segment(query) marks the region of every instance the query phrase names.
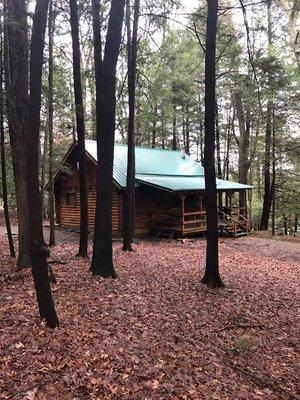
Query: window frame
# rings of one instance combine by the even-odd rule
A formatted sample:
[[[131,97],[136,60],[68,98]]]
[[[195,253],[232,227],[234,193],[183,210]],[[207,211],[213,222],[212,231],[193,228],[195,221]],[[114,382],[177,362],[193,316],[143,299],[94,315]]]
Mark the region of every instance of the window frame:
[[[66,205],[69,207],[76,207],[77,203],[76,202],[76,192],[74,191],[69,191],[67,192],[66,193]],[[72,198],[72,201],[69,199]]]

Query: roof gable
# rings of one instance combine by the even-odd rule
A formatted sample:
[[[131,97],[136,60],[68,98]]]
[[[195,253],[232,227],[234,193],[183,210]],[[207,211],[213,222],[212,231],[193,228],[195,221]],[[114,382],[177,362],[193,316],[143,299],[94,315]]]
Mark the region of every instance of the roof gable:
[[[173,192],[178,191],[201,191],[205,190],[204,169],[200,164],[192,160],[188,155],[182,156],[180,151],[176,151],[153,148],[149,148],[135,147],[136,173],[136,185],[142,184],[153,186],[161,189]],[[114,157],[113,178],[116,184],[121,188],[126,188],[127,164],[127,145],[115,144],[114,151]],[[216,179],[217,190],[221,191],[228,190],[239,190],[252,189],[253,186],[241,184],[235,182]],[[87,155],[97,163],[97,142],[92,140],[86,140],[85,144]],[[63,164],[75,148],[77,143],[72,144],[63,161]]]
[[[180,151],[176,151],[153,148],[149,148],[135,147],[136,175],[165,176],[175,176],[187,177],[204,176],[204,169],[200,164],[194,161],[187,155],[183,158]],[[118,185],[122,187],[126,187],[127,159],[127,145],[115,144],[114,153],[114,167],[113,176]],[[96,141],[86,140],[86,150],[97,162],[97,145]]]

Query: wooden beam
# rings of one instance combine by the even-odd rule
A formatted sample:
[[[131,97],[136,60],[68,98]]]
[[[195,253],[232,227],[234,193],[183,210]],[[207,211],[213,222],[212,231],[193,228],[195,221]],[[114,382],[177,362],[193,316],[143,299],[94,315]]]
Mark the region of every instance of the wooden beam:
[[[184,222],[185,205],[185,201],[186,195],[184,195],[180,194],[179,196],[181,200],[181,215],[182,219],[181,217],[182,227],[182,233],[184,229],[184,224],[185,220]]]

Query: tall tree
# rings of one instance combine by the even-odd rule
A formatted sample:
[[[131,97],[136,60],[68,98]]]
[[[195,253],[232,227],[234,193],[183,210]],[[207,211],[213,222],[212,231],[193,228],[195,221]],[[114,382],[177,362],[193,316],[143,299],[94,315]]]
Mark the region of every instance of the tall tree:
[[[15,258],[15,252],[12,234],[10,220],[8,202],[7,178],[6,167],[5,142],[4,119],[4,104],[3,81],[4,64],[3,39],[3,31],[1,26],[0,38],[1,42],[0,45],[1,49],[0,54],[0,145],[1,167],[2,187],[2,191],[4,214],[7,234],[9,247],[11,256]]]
[[[114,142],[115,132],[116,102],[115,91],[116,93],[116,68],[120,46],[125,3],[125,0],[112,0],[108,24],[104,57],[101,68],[96,67],[96,86],[97,140],[98,164],[96,213],[95,222],[93,250],[93,256],[91,266],[92,273],[96,275],[115,278],[116,274],[113,264],[112,255],[112,195],[113,173]],[[95,55],[100,51],[97,48],[99,45],[94,34],[94,41]]]
[[[77,254],[78,257],[88,258],[88,207],[87,184],[85,141],[85,129],[84,112],[81,77],[81,62],[79,32],[79,21],[77,0],[69,0],[70,10],[70,16],[72,40],[73,61],[74,92],[77,130],[79,161],[79,176],[80,198],[80,237],[79,250]]]
[[[46,320],[47,325],[52,328],[58,326],[58,321],[51,292],[48,274],[47,253],[43,236],[43,231],[41,209],[41,200],[39,186],[39,175],[38,170],[39,148],[40,115],[41,101],[41,88],[42,76],[43,56],[49,0],[37,0],[33,19],[30,54],[30,77],[29,81],[30,87],[29,109],[27,122],[25,126],[26,140],[26,178],[28,202],[28,213],[30,228],[30,251],[32,270],[40,314],[41,318]],[[18,64],[19,72],[24,66]]]
[[[238,182],[245,184],[248,184],[248,173],[251,162],[249,159],[250,133],[250,114],[249,109],[244,110],[241,91],[237,89],[234,94],[234,96],[236,111],[239,127],[239,138],[235,137],[239,148],[238,173]],[[246,207],[246,197],[241,191],[239,198],[239,203],[240,207]]]
[[[215,93],[216,81],[216,43],[217,21],[218,0],[208,0],[207,22],[205,56],[205,140],[204,157],[205,179],[206,215],[207,225],[206,267],[204,276],[201,282],[211,287],[220,287],[224,286],[219,274],[218,245],[218,225],[217,202],[216,176],[215,169],[215,131],[216,99]]]
[[[140,3],[140,0],[135,0],[134,11],[134,15],[132,35],[131,34],[130,9],[130,0],[127,0],[126,13],[127,37],[128,78],[128,91],[129,107],[128,130],[128,135],[127,142],[128,146],[127,167],[127,174],[124,209],[124,228],[123,251],[132,251],[132,247],[134,231],[134,220],[135,198],[135,108],[136,86],[136,70],[138,27]]]
[[[53,0],[50,0],[49,7],[48,30],[49,61],[48,62],[48,120],[47,118],[48,126],[49,154],[49,211],[50,229],[49,246],[55,246],[55,234],[54,191],[53,163],[53,149],[54,145],[53,130],[53,52],[55,21],[55,16],[53,8]]]
[[[14,177],[16,193],[16,197],[18,224],[18,254],[17,265],[19,268],[30,267],[30,251],[27,190],[26,181],[25,136],[25,129],[27,122],[28,103],[29,99],[28,94],[28,32],[26,2],[21,0],[15,1],[6,1],[4,5],[5,13],[4,44],[5,66],[5,79],[7,110],[11,150],[13,162]]]
[[[271,153],[272,131],[272,123],[273,125],[272,116],[273,105],[272,96],[269,92],[266,114],[266,123],[265,144],[264,167],[264,189],[263,206],[260,224],[260,230],[268,230],[270,213],[271,210],[272,198],[271,167]],[[267,0],[267,14],[268,26],[267,30],[268,42],[268,53],[269,57],[271,56],[272,36],[271,8],[271,0]],[[271,82],[271,77],[269,72],[268,77],[268,85],[270,90]]]

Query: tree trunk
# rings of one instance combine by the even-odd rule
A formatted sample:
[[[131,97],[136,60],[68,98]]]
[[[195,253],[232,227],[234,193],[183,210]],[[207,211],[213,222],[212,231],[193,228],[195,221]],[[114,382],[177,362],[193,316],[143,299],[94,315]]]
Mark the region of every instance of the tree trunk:
[[[172,138],[172,150],[177,150],[177,126],[176,109],[175,92],[175,88],[173,85],[173,113],[172,128],[173,126],[172,133],[173,137]]]
[[[217,195],[214,153],[215,151],[215,123],[216,101],[215,93],[216,79],[215,65],[216,57],[216,42],[217,16],[218,0],[208,0],[206,42],[205,65],[205,141],[204,156],[205,178],[206,211],[207,229],[206,264],[205,274],[201,282],[211,287],[220,287],[224,286],[219,274],[218,247],[218,227],[217,204]]]
[[[271,146],[272,124],[271,117],[272,111],[270,101],[267,106],[267,121],[265,141],[265,149],[264,172],[264,187],[263,206],[260,224],[259,230],[268,230],[270,213],[272,200],[271,187],[270,167],[271,163]]]
[[[48,274],[47,253],[43,236],[43,232],[41,212],[41,201],[39,187],[38,167],[40,116],[43,55],[48,5],[49,7],[49,0],[37,0],[33,22],[31,41],[30,76],[30,96],[26,138],[26,181],[28,189],[28,211],[30,230],[30,251],[32,266],[32,270],[39,308],[41,318],[46,320],[47,325],[52,328],[57,327],[59,324],[57,317],[51,292]],[[25,68],[21,64],[19,68]]]
[[[42,218],[43,220],[46,214],[45,205],[45,193],[46,173],[47,166],[48,156],[49,136],[48,117],[47,118],[46,127],[44,136],[43,151],[42,159],[41,174],[41,183],[40,188],[41,192],[42,210]]]
[[[28,96],[28,37],[27,14],[26,6],[24,1],[19,0],[13,2],[8,0],[5,4],[5,41],[4,45],[5,65],[5,81],[6,89],[7,111],[14,176],[15,183],[18,225],[18,253],[17,266],[20,268],[30,267],[30,249],[28,215],[28,205],[26,179],[25,138],[25,134],[27,119],[29,97]]]
[[[238,181],[241,183],[248,184],[249,157],[249,143],[250,145],[249,139],[250,133],[249,129],[250,127],[249,122],[249,118],[245,117],[245,115],[240,91],[235,91],[235,103],[239,128],[239,139],[238,143],[239,147],[239,151],[238,174]]]
[[[229,110],[228,120],[227,133],[226,144],[226,148],[224,158],[223,172],[223,176],[225,180],[229,180],[229,164],[230,156],[231,138],[231,134],[232,126],[234,123],[234,112],[233,110],[233,115],[231,119],[231,110]]]
[[[185,139],[185,151],[187,155],[190,155],[190,126],[189,113],[189,109],[187,106],[186,111],[186,122]]]
[[[157,127],[157,107],[155,104],[154,109],[153,122],[152,131],[151,144],[151,148],[155,148],[156,146]]]
[[[97,135],[98,168],[97,183],[97,190],[96,213],[94,234],[93,253],[91,268],[93,274],[102,276],[116,278],[116,273],[113,265],[112,254],[112,196],[113,174],[114,141],[115,133],[116,99],[115,95],[116,87],[116,68],[120,46],[125,3],[125,0],[112,0],[109,18],[105,49],[103,62],[99,65],[99,43],[94,29],[95,64],[96,80]],[[99,24],[94,21],[94,26]]]
[[[264,189],[263,206],[259,230],[268,230],[270,213],[272,201],[272,195],[270,174],[271,156],[271,147],[272,125],[272,112],[273,106],[272,101],[269,97],[267,107],[266,127],[265,146],[264,174]],[[271,0],[267,0],[267,7],[268,25],[267,29],[268,37],[268,56],[271,56],[272,36],[271,9]],[[271,85],[271,78],[269,74],[268,78],[268,82],[269,88]]]
[[[288,235],[288,230],[287,221],[287,217],[284,216],[283,218],[284,226],[284,234],[287,235]]]
[[[217,177],[220,179],[222,179],[221,157],[220,142],[220,136],[219,121],[218,104],[216,100],[215,122],[215,129],[216,139],[217,167]],[[218,195],[218,206],[221,207],[222,207],[222,192],[219,192]]]
[[[84,113],[82,89],[81,76],[80,53],[79,30],[79,24],[77,0],[69,0],[72,41],[73,59],[73,67],[74,89],[75,105],[78,143],[79,165],[79,177],[80,199],[80,238],[79,249],[77,255],[79,257],[88,258],[88,205],[86,159],[85,144],[85,128]]]
[[[50,0],[49,9],[48,31],[49,51],[48,79],[48,128],[49,150],[49,211],[50,229],[49,246],[55,246],[55,222],[54,199],[54,187],[53,164],[54,159],[53,154],[54,141],[53,134],[53,47],[55,23],[55,19],[53,7],[53,0]]]
[[[238,181],[244,184],[248,184],[248,173],[250,165],[249,157],[250,135],[250,127],[249,112],[247,111],[245,116],[244,108],[242,102],[241,91],[237,90],[235,93],[235,103],[239,128],[239,138],[238,143],[239,149],[238,172]],[[245,198],[241,191],[239,198],[239,203],[240,207],[246,207]]]
[[[0,81],[1,79],[0,86],[0,139],[1,161],[2,190],[3,204],[5,221],[8,240],[9,247],[10,251],[10,255],[15,258],[15,252],[12,234],[9,213],[8,201],[7,194],[7,179],[6,168],[5,145],[4,118],[4,104],[3,81],[3,32],[1,28],[1,44],[0,67]]]
[[[136,70],[137,48],[138,23],[139,19],[140,0],[135,0],[134,11],[134,16],[132,37],[131,38],[130,19],[130,0],[127,0],[126,14],[127,34],[128,74],[128,87],[129,109],[128,132],[128,146],[127,169],[127,174],[124,209],[124,226],[123,249],[125,251],[133,251],[131,244],[133,243],[134,227],[135,201],[135,108],[136,86]]]
[[[218,105],[216,100],[216,104],[215,123],[216,143],[217,163],[217,175],[219,179],[222,179],[221,156],[221,152],[220,147],[221,149],[220,142],[220,137],[219,120]]]

